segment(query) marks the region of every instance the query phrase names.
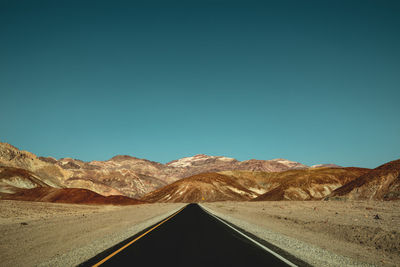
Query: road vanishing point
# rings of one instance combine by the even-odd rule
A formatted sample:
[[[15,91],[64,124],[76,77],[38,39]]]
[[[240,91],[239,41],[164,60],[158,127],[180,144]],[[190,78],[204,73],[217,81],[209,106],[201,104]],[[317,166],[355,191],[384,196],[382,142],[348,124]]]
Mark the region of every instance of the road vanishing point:
[[[197,204],[189,204],[162,221],[133,236],[83,263],[79,266],[180,266],[199,266],[203,267],[214,266],[307,266],[303,262],[289,255],[283,256],[269,248],[254,237],[231,225],[217,217],[208,213]]]

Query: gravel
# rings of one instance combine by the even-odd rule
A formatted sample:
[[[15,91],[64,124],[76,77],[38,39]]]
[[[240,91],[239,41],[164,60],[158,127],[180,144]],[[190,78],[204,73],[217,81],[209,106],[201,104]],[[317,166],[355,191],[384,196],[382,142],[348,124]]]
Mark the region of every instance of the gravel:
[[[38,203],[23,201],[11,201],[1,200],[0,205],[0,266],[75,266],[89,259],[108,248],[143,230],[179,210],[185,204],[173,203],[162,203],[127,206],[60,204],[50,203]]]
[[[356,261],[348,257],[338,255],[324,249],[304,242],[285,235],[280,233],[274,232],[267,229],[245,221],[213,210],[205,205],[200,205],[205,209],[211,213],[256,236],[282,249],[311,265],[316,266],[363,266],[377,266]]]
[[[94,242],[92,242],[85,246],[77,248],[72,249],[66,253],[54,257],[38,265],[39,266],[72,266],[77,265],[95,256],[101,252],[126,239],[149,227],[171,215],[180,209],[180,207],[178,208],[158,216],[152,218],[143,222],[132,226],[122,231],[118,231],[111,233],[107,236]]]

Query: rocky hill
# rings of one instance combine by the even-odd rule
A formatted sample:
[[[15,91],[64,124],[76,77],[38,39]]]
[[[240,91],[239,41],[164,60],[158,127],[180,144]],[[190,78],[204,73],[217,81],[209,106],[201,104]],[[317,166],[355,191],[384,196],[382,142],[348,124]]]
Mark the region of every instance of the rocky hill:
[[[66,168],[63,168],[57,164],[57,160],[50,158],[45,158],[48,160],[44,160],[29,152],[20,150],[13,146],[6,143],[0,143],[0,168],[1,173],[0,184],[0,192],[14,192],[18,189],[28,189],[43,186],[57,188],[74,187],[68,185],[72,184],[70,180],[73,176],[73,172]],[[88,189],[103,195],[123,195],[118,190],[97,181],[88,179],[80,186],[76,186],[76,187]]]
[[[368,172],[370,169],[354,168],[314,168],[312,169],[302,169],[271,173],[265,172],[239,171],[225,171],[217,173],[205,173],[182,179],[158,190],[152,192],[144,196],[142,200],[153,202],[200,202],[234,200],[238,201],[249,200],[259,201],[264,200],[317,200],[321,199],[329,194],[335,189],[355,179],[361,175]]]
[[[62,187],[64,182],[68,177],[68,173],[61,168],[53,164],[41,161],[37,156],[31,153],[26,151],[22,151],[13,146],[6,143],[0,143],[0,167],[12,167],[21,169],[29,171],[35,175],[39,179],[44,183],[50,186],[55,187]]]
[[[400,199],[400,160],[395,160],[382,165],[365,174],[335,190],[326,199],[343,198],[359,200],[373,199],[376,200],[389,200]]]
[[[164,170],[165,168],[162,164],[129,156],[116,156],[106,161],[98,161],[84,162],[79,160],[68,158],[64,158],[52,163],[68,171],[70,175],[65,182],[66,187],[83,188],[87,188],[104,195],[110,195],[109,192],[104,192],[105,189],[112,188],[118,191],[118,194],[133,197],[137,197],[163,186],[174,180],[167,176]],[[45,161],[49,161],[49,158],[40,158]]]
[[[87,188],[100,193],[104,193],[97,188],[100,184],[116,189],[123,195],[137,198],[180,179],[198,174],[210,172],[215,172],[227,170],[238,170],[281,171],[290,169],[305,168],[308,166],[295,162],[281,159],[271,160],[252,160],[240,162],[232,158],[217,156],[198,155],[191,157],[187,157],[164,164],[128,156],[122,156],[118,155],[106,161],[97,161],[85,162],[68,158],[61,159],[53,163],[73,174],[64,182],[67,187]],[[49,162],[49,159],[41,158],[43,160]]]
[[[232,200],[240,201],[249,200],[257,196],[256,192],[251,190],[251,186],[247,187],[244,186],[232,177],[216,173],[205,173],[203,174],[198,174],[191,177],[185,178],[145,195],[141,200],[152,202],[206,202]],[[251,185],[256,187],[255,182]]]
[[[303,170],[293,170],[277,173],[269,173],[249,174],[252,175],[259,176],[258,178],[267,190],[267,192],[253,199],[253,201],[278,200],[318,200],[323,198],[328,195],[334,190],[352,181],[362,175],[369,172],[369,169],[349,167],[351,168],[315,168]]]
[[[167,163],[166,166],[181,169],[176,174],[177,177],[182,178],[202,173],[211,172],[216,172],[228,170],[243,170],[254,171],[277,172],[293,169],[298,169],[309,168],[306,165],[296,162],[284,159],[262,160],[253,159],[244,161],[239,161],[233,158],[218,156],[210,156],[201,154],[191,157],[187,157]]]
[[[196,156],[183,158],[164,164],[134,157],[125,155],[119,155],[105,161],[95,161],[85,162],[77,159],[67,158],[57,159],[50,157],[38,157],[30,152],[22,151],[6,143],[0,143],[0,166],[17,168],[28,171],[38,180],[49,186],[59,188],[81,188],[91,190],[105,196],[114,195],[122,195],[137,198],[180,179],[202,173],[232,170],[240,170],[276,172],[294,169],[302,169],[308,167],[300,163],[283,159],[265,160],[249,160],[241,162],[235,159],[221,156],[209,156],[201,154]],[[7,180],[7,186],[1,186],[0,191],[11,190],[10,187],[21,188],[26,188],[27,185],[20,185],[15,177]]]
[[[22,189],[29,189],[39,187],[51,187],[51,185],[47,184],[45,180],[39,177],[33,173],[27,170],[18,168],[10,167],[0,167],[0,193],[14,193]]]
[[[22,194],[22,190],[38,189],[29,192],[52,192],[53,188],[77,188],[90,190],[104,196],[125,196],[133,198],[142,198],[146,201],[179,202],[215,201],[220,200],[313,200],[325,198],[375,199],[399,199],[399,180],[400,160],[390,162],[372,170],[360,168],[344,168],[334,164],[322,164],[309,167],[300,163],[284,159],[239,161],[233,158],[200,154],[192,157],[186,157],[163,164],[126,155],[119,155],[105,161],[95,161],[85,162],[77,159],[67,158],[57,159],[50,157],[39,157],[29,152],[20,150],[6,143],[0,143],[0,193],[17,193]]]

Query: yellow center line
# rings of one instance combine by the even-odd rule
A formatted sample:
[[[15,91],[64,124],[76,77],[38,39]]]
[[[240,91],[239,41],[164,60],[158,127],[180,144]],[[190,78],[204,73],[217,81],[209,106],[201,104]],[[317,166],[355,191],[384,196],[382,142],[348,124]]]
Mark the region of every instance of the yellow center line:
[[[144,233],[139,236],[122,247],[112,253],[106,257],[102,260],[92,266],[92,267],[96,267],[99,266],[108,260],[112,257],[126,248],[144,236],[158,227],[175,216],[183,210],[186,206],[185,206],[175,213],[166,219],[161,222]]]

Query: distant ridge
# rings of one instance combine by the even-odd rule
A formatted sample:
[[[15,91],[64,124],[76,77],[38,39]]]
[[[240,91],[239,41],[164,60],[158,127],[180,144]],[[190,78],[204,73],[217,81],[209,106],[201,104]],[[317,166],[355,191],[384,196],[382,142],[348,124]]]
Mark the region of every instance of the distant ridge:
[[[78,159],[66,158],[56,159],[52,157],[38,157],[30,152],[22,151],[13,146],[6,143],[0,143],[0,166],[23,169],[30,172],[38,179],[50,187],[65,188],[79,188],[91,190],[104,196],[115,195],[122,195],[135,198],[139,198],[150,192],[186,177],[204,173],[236,170],[270,172],[279,172],[294,169],[305,169],[309,167],[297,162],[284,159],[260,160],[255,159],[240,161],[229,157],[200,154],[175,160],[165,164],[160,163],[127,155],[117,155],[106,161],[94,161],[86,162]],[[17,180],[22,179],[28,181],[23,177],[15,176],[7,181],[9,190],[14,185],[14,189],[19,187]]]

